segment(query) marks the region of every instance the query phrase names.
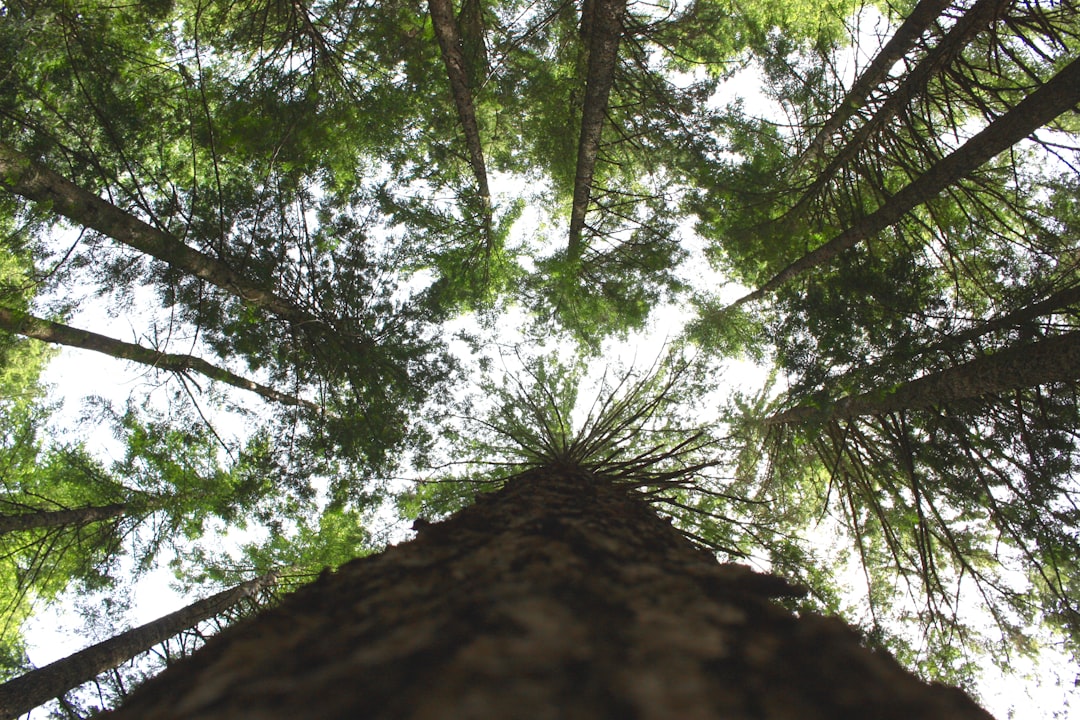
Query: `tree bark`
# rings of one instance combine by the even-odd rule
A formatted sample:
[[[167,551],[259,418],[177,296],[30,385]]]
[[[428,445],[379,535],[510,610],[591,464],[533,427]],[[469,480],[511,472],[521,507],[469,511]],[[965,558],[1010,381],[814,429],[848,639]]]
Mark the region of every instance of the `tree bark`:
[[[128,511],[128,506],[125,502],[101,506],[88,506],[63,510],[40,510],[8,515],[0,515],[0,536],[13,532],[42,528],[84,525],[121,516]]]
[[[47,342],[91,350],[114,357],[140,363],[162,370],[177,373],[195,372],[238,388],[254,392],[266,399],[288,405],[319,409],[319,405],[284,393],[242,377],[199,358],[190,355],[166,353],[119,340],[88,331],[41,319],[0,307],[0,329]]]
[[[865,649],[841,621],[807,615],[797,618],[767,599],[797,592],[783,580],[736,565],[722,565],[655,515],[637,491],[576,469],[539,469],[522,474],[441,524],[418,523],[418,539],[344,565],[248,623],[226,630],[195,655],[147,683],[111,716],[117,720],[260,718],[451,718],[477,720],[489,718],[715,718],[751,720],[859,718],[990,719],[959,691],[923,684],[887,657]]]
[[[472,94],[469,82],[469,71],[462,49],[462,39],[453,11],[451,0],[428,0],[429,10],[449,78],[452,94],[465,137],[470,159],[485,213],[484,219],[486,239],[489,250],[492,240],[491,200],[486,168]]]
[[[142,626],[130,630],[41,668],[36,669],[0,685],[0,719],[11,720],[113,668],[181,632],[217,615],[247,598],[257,595],[260,591],[276,582],[276,573],[270,573],[214,595]]]
[[[0,187],[34,202],[47,205],[56,213],[82,226],[96,230],[118,242],[151,256],[185,273],[195,276],[239,297],[248,304],[262,308],[288,321],[301,325],[322,324],[320,320],[291,301],[247,280],[225,263],[188,246],[175,237],[152,226],[82,188],[0,141]]]
[[[891,37],[856,80],[832,115],[827,119],[808,146],[798,164],[819,154],[830,136],[842,127],[867,100],[873,91],[886,80],[892,67],[910,51],[921,36],[949,5],[950,0],[920,0]]]
[[[992,333],[1005,330],[1018,329],[1031,325],[1041,319],[1080,304],[1080,285],[1057,290],[1043,299],[1021,307],[951,335],[946,335],[920,349],[918,357],[929,358],[940,357],[944,354],[957,351],[976,340]],[[859,368],[857,373],[863,377],[872,377],[885,374],[895,364],[895,360],[886,357],[870,365]]]
[[[620,39],[622,34],[626,0],[589,0],[590,6],[587,30],[589,47],[586,86],[582,114],[569,233],[568,254],[571,260],[579,259],[582,249],[582,237],[605,116],[612,86]],[[583,28],[587,27],[583,13]]]
[[[1080,58],[1071,63],[1012,109],[994,121],[952,153],[936,163],[923,174],[903,188],[872,213],[866,216],[829,241],[790,264],[756,290],[740,298],[725,309],[730,309],[761,299],[795,277],[831,260],[843,252],[897,222],[913,209],[933,198],[944,189],[966,177],[983,164],[1075,106],[1080,100]]]
[[[1072,332],[1025,345],[1006,349],[948,369],[926,375],[894,388],[873,391],[843,398],[826,407],[799,406],[777,414],[766,421],[768,425],[780,425],[798,422],[821,422],[844,419],[862,415],[876,415],[903,410],[915,410],[941,406],[951,402],[976,399],[989,394],[1050,383],[1080,380],[1080,332]]]

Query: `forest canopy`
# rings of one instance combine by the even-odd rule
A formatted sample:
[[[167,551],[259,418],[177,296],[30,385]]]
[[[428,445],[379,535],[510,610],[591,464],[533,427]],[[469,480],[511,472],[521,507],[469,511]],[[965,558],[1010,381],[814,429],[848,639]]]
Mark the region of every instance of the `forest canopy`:
[[[689,537],[718,556],[778,574],[810,591],[793,609],[838,614],[918,674],[978,692],[987,663],[1016,676],[1028,658],[1067,657],[1059,679],[1073,685],[1080,642],[1080,488],[1077,484],[1080,366],[1080,16],[1075,0],[767,0],[763,2],[582,0],[253,0],[3,0],[0,10],[0,671],[6,679],[29,669],[26,628],[51,606],[78,604],[93,634],[110,635],[154,568],[170,567],[184,593],[197,598],[259,578],[259,593],[157,648],[158,664],[289,588],[451,512],[521,468],[556,459],[622,472]],[[118,700],[154,661],[139,661],[59,700],[58,717],[80,717]],[[110,358],[116,374],[137,373],[120,395],[104,389],[105,378],[49,376],[57,348]]]

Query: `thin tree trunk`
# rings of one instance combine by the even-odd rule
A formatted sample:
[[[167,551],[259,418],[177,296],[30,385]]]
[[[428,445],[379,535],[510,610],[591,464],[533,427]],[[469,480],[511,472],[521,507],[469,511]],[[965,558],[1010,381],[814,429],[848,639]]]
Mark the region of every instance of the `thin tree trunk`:
[[[320,320],[291,301],[249,281],[225,263],[188,246],[175,237],[154,227],[80,187],[46,167],[34,161],[5,143],[0,142],[0,187],[34,202],[47,205],[55,212],[82,226],[96,230],[118,242],[151,256],[185,273],[195,276],[237,296],[250,305],[262,308],[290,322],[303,325],[322,324]]]
[[[785,581],[735,565],[722,565],[655,515],[640,493],[589,472],[565,468],[529,471],[439,525],[421,524],[418,539],[346,564],[245,625],[227,629],[191,658],[143,685],[113,717],[117,720],[261,718],[483,719],[506,718],[707,718],[771,720],[838,718],[988,720],[988,716],[958,691],[925,684],[902,670],[892,659],[861,647],[856,635],[840,621],[803,614],[799,619],[767,599],[797,593]]]
[[[961,348],[975,340],[997,331],[1019,328],[1040,319],[1073,306],[1080,304],[1080,284],[1054,292],[1046,298],[991,319],[952,335],[947,335],[919,350],[918,357],[929,357],[939,353],[946,353]],[[871,365],[858,368],[859,376],[870,377],[887,370],[893,361],[885,357]]]
[[[8,515],[0,515],[0,536],[10,533],[35,529],[68,526],[80,526],[121,516],[128,512],[128,506],[125,502],[101,506],[88,506],[63,510],[40,510]]]
[[[627,0],[591,0],[587,42],[589,46],[585,95],[583,105],[569,233],[568,254],[571,260],[579,259],[582,251],[582,237],[604,122],[618,55],[618,48],[623,30],[623,19]]]
[[[92,332],[37,318],[0,307],[0,329],[47,342],[85,349],[150,366],[162,370],[177,373],[195,372],[235,387],[254,392],[269,400],[292,406],[301,406],[318,410],[319,406],[309,401],[298,398],[245,378],[191,355],[166,353],[119,340]]]
[[[1080,99],[1080,60],[1074,60],[1051,79],[952,153],[939,161],[920,176],[903,188],[872,213],[866,216],[832,239],[789,265],[757,289],[732,303],[727,310],[761,299],[795,277],[831,260],[841,253],[899,221],[908,212],[938,195],[941,191],[963,179],[983,164],[1075,106]]]
[[[462,37],[455,19],[451,0],[428,0],[428,7],[450,81],[451,90],[462,128],[464,132],[470,160],[484,209],[484,221],[486,240],[489,251],[492,240],[491,199],[481,141],[469,79],[470,73],[462,49]]]
[[[1080,285],[1060,289],[1044,299],[989,320],[977,326],[944,339],[939,345],[955,346],[961,343],[977,339],[995,331],[1016,328],[1044,317],[1080,304]]]
[[[1072,332],[1025,345],[1011,347],[957,366],[923,376],[893,388],[881,389],[843,398],[826,407],[799,406],[777,414],[767,420],[766,424],[774,426],[800,422],[824,422],[866,415],[876,415],[904,410],[916,410],[942,406],[956,401],[971,400],[991,394],[1057,382],[1080,380],[1080,332]]]
[[[891,93],[868,121],[856,129],[824,170],[820,171],[795,205],[771,223],[775,232],[784,232],[795,224],[807,208],[833,180],[840,169],[848,163],[863,149],[870,138],[893,119],[916,95],[924,90],[929,80],[947,67],[964,49],[979,32],[992,24],[1016,0],[979,0],[972,8],[963,14],[938,45],[933,48],[909,73]]]
[[[828,118],[808,146],[798,164],[819,154],[830,136],[842,127],[867,100],[873,91],[886,80],[892,67],[910,51],[921,36],[949,5],[950,0],[920,0],[891,37],[856,80],[832,115]]]
[[[277,577],[274,572],[216,594],[156,620],[123,633],[41,668],[36,669],[0,685],[0,720],[12,720],[40,705],[69,691],[183,631],[219,614],[276,583]]]

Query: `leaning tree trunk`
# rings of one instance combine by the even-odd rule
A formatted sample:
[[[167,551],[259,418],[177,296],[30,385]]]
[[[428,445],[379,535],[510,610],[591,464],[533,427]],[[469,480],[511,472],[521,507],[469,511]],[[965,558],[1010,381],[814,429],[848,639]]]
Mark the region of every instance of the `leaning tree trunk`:
[[[35,510],[21,513],[0,515],[0,536],[10,533],[35,529],[71,526],[81,526],[118,517],[129,511],[129,505],[124,502],[100,506],[85,506],[76,508],[57,510]]]
[[[885,656],[867,650],[841,621],[806,615],[798,619],[767,599],[796,592],[785,581],[735,565],[722,565],[656,516],[637,492],[581,470],[540,469],[515,477],[499,492],[478,497],[473,505],[438,525],[421,523],[415,540],[342,566],[253,620],[225,631],[199,652],[141,687],[113,717],[117,720],[273,718],[723,718],[727,719],[908,718],[990,719],[961,692],[922,683]]]
[[[964,12],[940,43],[927,52],[896,88],[891,90],[869,120],[855,130],[824,169],[820,171],[795,205],[775,221],[782,232],[788,232],[810,205],[834,179],[839,171],[865,149],[870,139],[890,122],[917,96],[925,90],[930,80],[943,71],[957,58],[978,33],[990,26],[1013,4],[1014,0],[978,0],[971,8]],[[873,65],[879,65],[879,59],[888,72],[895,61],[887,62],[887,45],[875,59]]]
[[[1080,332],[1072,332],[1020,346],[1014,346],[951,368],[928,374],[897,386],[845,397],[826,407],[804,405],[795,407],[772,416],[765,423],[772,426],[801,422],[826,422],[866,415],[877,415],[904,410],[916,410],[942,406],[952,402],[975,399],[994,393],[1058,382],[1074,382],[1080,379]]]
[[[733,302],[726,309],[733,309],[749,302],[760,300],[794,278],[832,260],[845,251],[901,220],[911,210],[937,196],[941,191],[962,180],[986,162],[1080,103],[1080,59],[1076,59],[1010,110],[995,120],[953,152],[936,163],[890,198],[876,210],[858,221],[829,241],[790,264],[757,289]]]
[[[93,679],[99,674],[109,670],[205,620],[217,616],[246,598],[253,597],[277,581],[276,573],[271,573],[221,592],[146,624],[128,631],[43,667],[31,671],[0,685],[0,720],[13,719]]]
[[[167,371],[180,374],[194,372],[235,387],[256,393],[265,399],[292,406],[301,406],[316,410],[320,407],[314,403],[282,392],[235,374],[199,358],[186,354],[166,353],[85,330],[42,319],[0,307],[0,329],[39,340],[93,351]]]
[[[237,296],[250,305],[262,308],[285,320],[302,325],[321,325],[322,321],[293,302],[256,283],[250,281],[225,263],[186,245],[179,238],[158,229],[77,185],[5,143],[0,142],[0,188],[49,208],[54,212],[82,226],[95,230],[116,241],[155,258],[182,272],[192,275]]]
[[[821,152],[830,136],[842,127],[867,101],[875,89],[885,82],[895,64],[911,51],[921,36],[949,5],[950,0],[920,0],[886,43],[859,76],[830,117],[825,121],[796,164],[812,158]]]

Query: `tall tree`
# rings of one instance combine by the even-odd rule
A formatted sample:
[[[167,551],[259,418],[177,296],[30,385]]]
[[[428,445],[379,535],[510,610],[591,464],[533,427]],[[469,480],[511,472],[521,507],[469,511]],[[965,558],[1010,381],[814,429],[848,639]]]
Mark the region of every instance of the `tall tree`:
[[[300,405],[313,409],[319,409],[316,404],[285,394],[267,386],[239,376],[223,368],[217,367],[200,358],[186,354],[168,353],[121,341],[99,334],[0,308],[0,329],[43,341],[97,351],[118,358],[136,362],[165,371],[181,374],[195,372],[235,387],[254,392],[269,400],[289,405]]]
[[[804,405],[781,412],[769,418],[768,423],[775,424],[842,419],[864,414],[882,414],[910,409],[919,409],[950,404],[957,401],[975,399],[988,394],[1052,383],[1080,381],[1080,333],[1074,332],[1040,340],[1034,343],[1007,348],[958,366],[926,375],[897,386],[877,389],[858,395],[841,398],[825,407]]]
[[[931,199],[940,192],[960,180],[999,153],[1004,151],[1044,125],[1072,109],[1080,100],[1080,60],[1075,60],[1003,116],[995,120],[955,151],[941,160],[871,213],[862,218],[821,246],[792,262],[752,292],[741,297],[728,307],[732,309],[763,298],[790,280],[821,264],[828,262],[841,253],[897,222],[908,212]]]
[[[73,525],[83,525],[117,517],[130,511],[125,503],[114,503],[109,505],[97,506],[85,506],[76,508],[59,510],[44,510],[14,514],[0,515],[0,534],[33,529]]]
[[[865,105],[868,97],[884,83],[895,64],[913,49],[922,35],[949,5],[949,0],[920,0],[895,30],[889,40],[859,75],[832,114],[825,121],[809,143],[803,157],[810,158],[820,153],[831,136],[838,130],[861,108]]]
[[[182,631],[218,614],[248,598],[255,597],[276,582],[276,575],[270,574],[243,583],[191,604],[183,608],[144,625],[130,630],[0,685],[0,717],[12,720],[55,697],[59,697],[81,684],[166,640]]]
[[[587,0],[584,4],[588,9],[588,24],[583,11],[582,27],[587,30],[586,38],[588,43],[587,68],[581,121],[570,223],[568,250],[569,257],[575,260],[580,256],[585,219],[593,187],[594,170],[618,56],[618,50],[623,31],[623,17],[626,7],[625,0]]]
[[[839,716],[989,718],[961,693],[925,684],[903,673],[890,658],[868,652],[842,624],[812,615],[797,619],[766,599],[798,592],[781,580],[739,566],[718,564],[653,514],[627,475],[622,482],[572,466],[538,468],[510,479],[499,492],[482,495],[474,505],[441,523],[422,527],[418,539],[343,567],[236,632],[227,632],[186,663],[162,674],[129,701],[115,717],[224,718],[253,712],[270,717],[361,715],[371,717],[424,717],[446,715],[493,718],[521,712],[589,717],[608,715],[735,717]],[[265,692],[266,683],[287,679],[288,692]]]

